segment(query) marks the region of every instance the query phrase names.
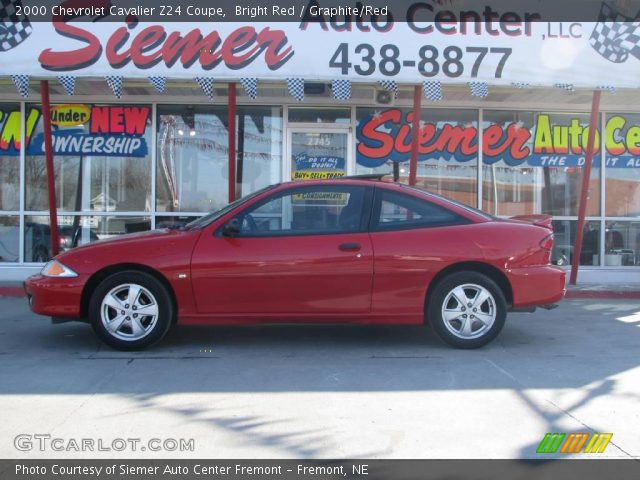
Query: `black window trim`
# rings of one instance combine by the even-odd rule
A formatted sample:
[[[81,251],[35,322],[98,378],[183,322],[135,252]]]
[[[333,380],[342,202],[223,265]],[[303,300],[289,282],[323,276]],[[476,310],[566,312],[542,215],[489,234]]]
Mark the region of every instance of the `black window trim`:
[[[364,189],[363,206],[361,211],[360,224],[358,230],[348,231],[334,231],[314,232],[310,231],[298,232],[289,232],[272,234],[238,235],[233,238],[253,239],[254,238],[279,238],[311,236],[338,235],[344,235],[358,233],[367,233],[371,217],[371,210],[373,194],[373,188],[365,185],[337,185],[332,183],[319,187],[328,188],[334,188],[338,190],[346,188]],[[235,218],[242,215],[247,210],[254,210],[269,202],[276,197],[282,197],[318,187],[319,185],[297,185],[274,192],[259,201],[236,212],[231,218]],[[214,236],[218,237],[222,237],[223,224],[215,231]]]
[[[416,197],[402,192],[380,187],[375,187],[369,223],[369,229],[370,233],[411,230],[466,225],[474,222],[447,208],[429,201],[429,199]],[[385,226],[381,226],[379,222],[382,204],[382,197],[385,191],[421,201],[429,203],[445,210],[456,217],[458,221],[424,224],[392,224]]]

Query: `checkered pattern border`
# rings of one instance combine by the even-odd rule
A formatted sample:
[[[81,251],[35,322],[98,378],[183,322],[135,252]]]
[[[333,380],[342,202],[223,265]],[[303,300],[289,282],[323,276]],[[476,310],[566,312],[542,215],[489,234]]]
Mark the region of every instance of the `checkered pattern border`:
[[[614,94],[616,93],[616,87],[609,85],[601,85],[596,87],[598,88],[596,89],[603,91],[605,91],[609,93]]]
[[[27,98],[29,94],[29,83],[30,79],[29,75],[12,75],[11,78],[14,82],[19,93],[23,98]]]
[[[423,93],[425,98],[432,101],[437,102],[443,100],[443,93],[442,86],[440,81],[423,81]]]
[[[215,97],[214,83],[214,78],[210,77],[195,77],[196,82],[211,101]]]
[[[123,91],[123,76],[114,76],[108,75],[110,76],[105,76],[106,81],[109,86],[114,94],[115,97],[119,99],[121,98]]]
[[[251,99],[255,100],[257,97],[257,86],[258,82],[257,78],[253,77],[241,77],[240,81],[246,93]]]
[[[0,52],[9,50],[15,47],[24,41],[32,32],[32,27],[27,16],[17,14],[16,7],[22,5],[21,0],[0,0]]]
[[[398,86],[396,81],[390,80],[382,80],[378,82],[386,91],[393,92],[394,94],[394,98],[398,98]]]
[[[575,88],[573,84],[565,83],[556,83],[555,86],[557,88],[565,90],[570,92],[574,92],[575,90]]]
[[[75,92],[76,77],[72,76],[57,76],[58,81],[69,96],[73,96]]]
[[[482,98],[486,98],[489,93],[489,88],[487,82],[469,82],[470,92],[471,90],[471,95],[477,97]]]
[[[350,100],[352,93],[352,84],[350,80],[342,79],[333,79],[331,85],[333,97],[338,100]]]
[[[158,93],[164,93],[164,92],[166,88],[166,84],[167,78],[163,76],[151,76],[147,78],[154,88]]]
[[[304,99],[304,84],[305,82],[303,78],[287,78],[286,81],[289,93],[294,98],[301,103]]]

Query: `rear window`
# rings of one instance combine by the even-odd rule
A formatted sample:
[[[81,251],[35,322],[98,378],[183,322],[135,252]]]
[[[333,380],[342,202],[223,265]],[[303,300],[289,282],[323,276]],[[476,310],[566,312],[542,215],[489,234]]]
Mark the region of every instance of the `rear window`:
[[[417,197],[390,190],[377,188],[376,193],[376,200],[373,215],[372,230],[391,230],[459,225],[469,223],[468,220],[452,211],[431,202],[426,198],[422,199]]]

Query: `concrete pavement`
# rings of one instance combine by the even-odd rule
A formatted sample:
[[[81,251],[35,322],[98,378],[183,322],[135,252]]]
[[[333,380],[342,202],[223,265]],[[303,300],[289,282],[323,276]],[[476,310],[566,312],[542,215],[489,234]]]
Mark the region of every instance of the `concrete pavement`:
[[[125,458],[129,457],[212,458],[540,458],[534,451],[546,432],[612,432],[612,442],[601,456],[619,458],[640,457],[640,438],[636,432],[640,419],[640,302],[632,300],[565,300],[557,310],[510,315],[505,328],[494,344],[477,351],[458,351],[440,344],[426,328],[414,327],[309,326],[177,328],[171,337],[151,350],[138,353],[115,352],[100,344],[88,325],[72,323],[51,326],[47,318],[32,315],[21,298],[0,298],[0,404],[3,412],[0,439],[0,458]],[[120,438],[140,439],[143,446],[151,439],[194,439],[193,452],[67,451],[72,439],[100,439],[107,447]],[[16,450],[14,439],[19,435],[47,434],[62,440],[63,451]]]

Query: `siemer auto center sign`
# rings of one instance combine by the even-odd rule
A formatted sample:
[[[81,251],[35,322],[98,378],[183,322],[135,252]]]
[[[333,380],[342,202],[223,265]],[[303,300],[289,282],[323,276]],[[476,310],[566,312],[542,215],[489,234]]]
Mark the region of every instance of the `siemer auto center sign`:
[[[158,75],[175,78],[213,77],[218,80],[246,77],[280,80],[295,77],[323,81],[342,78],[365,82],[390,80],[411,83],[432,80],[460,83],[479,81],[497,85],[519,83],[536,86],[566,83],[579,87],[612,86],[622,88],[640,87],[640,51],[637,12],[626,12],[614,3],[587,1],[579,12],[599,21],[544,21],[553,17],[553,2],[492,6],[491,2],[390,2],[385,6],[375,8],[360,1],[329,9],[321,0],[275,9],[261,6],[211,5],[207,8],[188,5],[115,6],[107,0],[97,0],[86,8],[69,1],[19,9],[21,23],[11,32],[0,32],[0,75],[19,74],[46,77],[59,75],[145,77]],[[228,21],[228,18],[248,18],[244,21]]]

